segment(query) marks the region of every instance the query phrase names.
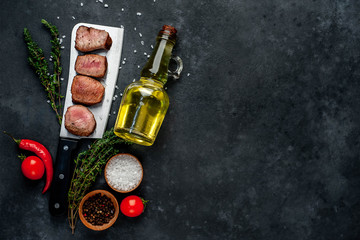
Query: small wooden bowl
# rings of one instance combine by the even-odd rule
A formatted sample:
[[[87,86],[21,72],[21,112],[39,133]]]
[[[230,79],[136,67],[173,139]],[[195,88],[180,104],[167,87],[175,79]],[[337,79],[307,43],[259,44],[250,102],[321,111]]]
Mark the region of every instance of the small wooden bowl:
[[[79,215],[80,219],[84,225],[90,229],[97,231],[101,231],[106,229],[110,227],[114,224],[118,217],[119,213],[119,205],[116,198],[109,192],[105,190],[95,190],[91,192],[90,192],[84,196],[80,203],[79,208]],[[110,197],[111,201],[114,205],[115,211],[114,216],[108,223],[98,226],[97,225],[93,225],[87,221],[83,215],[82,209],[84,203],[88,198],[93,196],[101,192],[101,196],[106,195],[109,199]]]
[[[141,162],[134,156],[130,154],[124,153],[119,154],[115,155],[109,159],[105,167],[104,173],[105,179],[109,187],[115,191],[122,193],[126,193],[130,192],[134,190],[139,186],[142,181],[143,177],[143,168]],[[112,160],[113,159],[119,156],[125,156],[123,155],[127,155],[135,159],[136,159],[139,164],[141,168],[141,178],[139,182],[133,189],[126,191],[124,191],[117,189],[110,184],[106,176],[107,175],[106,171],[107,172],[108,165]]]

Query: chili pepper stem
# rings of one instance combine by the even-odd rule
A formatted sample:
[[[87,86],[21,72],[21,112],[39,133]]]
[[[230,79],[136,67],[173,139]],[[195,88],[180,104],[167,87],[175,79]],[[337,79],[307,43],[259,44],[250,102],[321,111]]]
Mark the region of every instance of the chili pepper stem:
[[[19,145],[21,141],[20,139],[15,139],[12,135],[5,131],[3,131],[3,133],[11,137],[14,141],[16,143]]]

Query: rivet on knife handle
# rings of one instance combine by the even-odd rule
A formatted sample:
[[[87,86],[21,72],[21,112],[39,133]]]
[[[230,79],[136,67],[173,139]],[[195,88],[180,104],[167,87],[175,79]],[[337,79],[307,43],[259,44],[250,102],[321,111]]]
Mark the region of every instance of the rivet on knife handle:
[[[59,141],[56,161],[55,166],[55,170],[54,177],[50,193],[49,206],[49,210],[52,215],[56,216],[65,214],[67,210],[67,205],[68,203],[67,198],[69,186],[72,174],[72,163],[73,161],[72,156],[77,146],[77,140],[64,139],[60,139]]]

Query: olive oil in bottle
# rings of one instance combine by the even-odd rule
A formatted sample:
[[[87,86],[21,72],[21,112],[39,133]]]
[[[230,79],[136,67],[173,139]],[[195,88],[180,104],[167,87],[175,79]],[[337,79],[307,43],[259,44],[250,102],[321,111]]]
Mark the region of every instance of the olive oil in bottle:
[[[151,56],[141,72],[141,79],[129,85],[125,90],[123,95],[114,129],[114,133],[118,136],[124,139],[141,145],[150,146],[154,143],[157,135],[166,113],[169,105],[169,99],[167,94],[164,89],[164,84],[166,83],[168,75],[168,67],[171,56],[171,53],[176,41],[176,29],[165,24],[157,37],[156,45]]]

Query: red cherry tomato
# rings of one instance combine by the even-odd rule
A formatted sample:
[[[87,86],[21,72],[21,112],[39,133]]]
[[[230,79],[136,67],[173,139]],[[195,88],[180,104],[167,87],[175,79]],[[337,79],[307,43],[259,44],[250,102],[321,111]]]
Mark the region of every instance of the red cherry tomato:
[[[42,160],[38,157],[34,156],[30,156],[26,158],[25,158],[22,163],[21,165],[21,169],[23,173],[25,176],[26,177],[32,180],[36,180],[41,179],[44,174],[45,170],[44,164]]]
[[[123,199],[120,205],[120,209],[123,214],[129,217],[136,217],[140,215],[143,212],[144,208],[144,203],[143,199],[137,196],[133,195],[132,195]]]

